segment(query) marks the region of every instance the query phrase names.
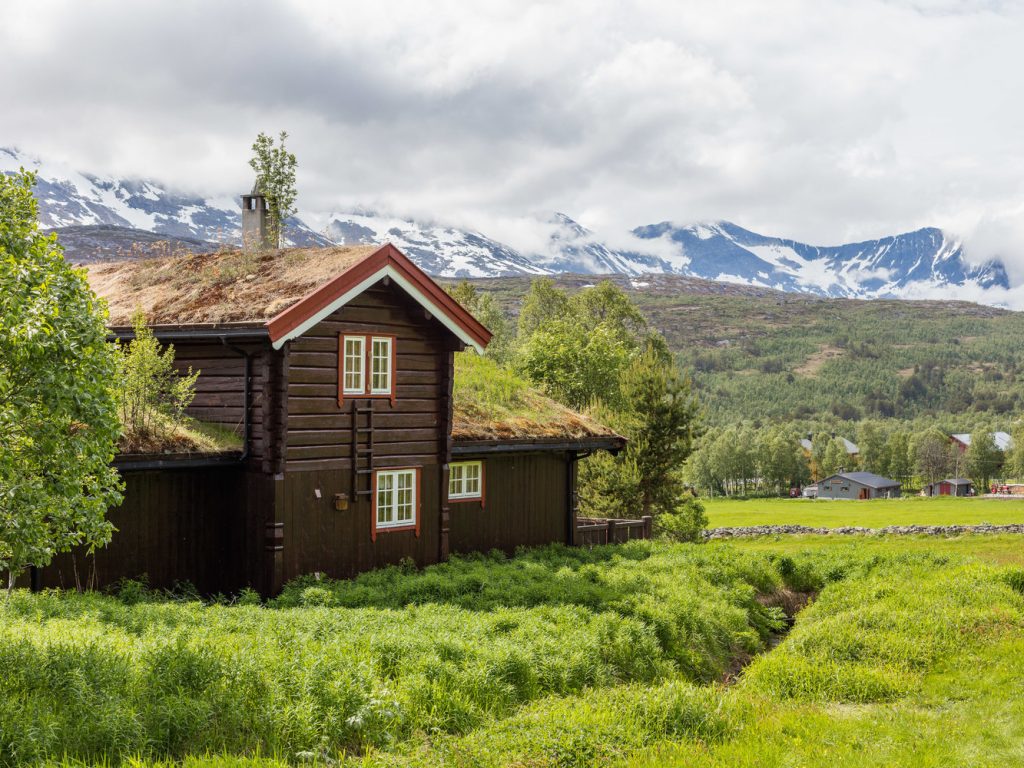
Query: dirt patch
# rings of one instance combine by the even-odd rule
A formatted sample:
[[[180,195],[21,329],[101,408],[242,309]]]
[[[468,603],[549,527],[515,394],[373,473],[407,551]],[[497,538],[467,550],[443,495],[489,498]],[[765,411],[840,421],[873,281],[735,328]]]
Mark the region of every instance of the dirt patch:
[[[826,363],[843,355],[843,351],[837,347],[830,345],[824,345],[818,352],[814,353],[807,358],[802,365],[793,370],[796,374],[809,377],[815,377]]]
[[[756,596],[757,601],[764,606],[771,608],[781,608],[787,619],[785,627],[770,637],[766,648],[762,653],[770,652],[782,642],[794,625],[797,614],[811,603],[816,596],[815,592],[799,592],[783,588],[770,593]],[[745,652],[740,652],[734,656],[721,681],[725,685],[733,684],[738,680],[744,670],[758,654],[752,654]]]
[[[897,375],[901,378],[906,379],[910,377],[914,374],[915,370],[913,367],[897,370]]]
[[[776,607],[781,608],[791,623],[799,612],[805,608],[815,597],[815,592],[800,592],[787,589],[781,589],[768,594],[757,596],[758,602],[767,607]]]

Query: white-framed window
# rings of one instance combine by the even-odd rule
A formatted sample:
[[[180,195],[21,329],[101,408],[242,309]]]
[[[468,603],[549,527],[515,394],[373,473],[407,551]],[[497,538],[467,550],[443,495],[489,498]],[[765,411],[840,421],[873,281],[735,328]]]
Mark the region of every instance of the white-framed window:
[[[351,336],[345,335],[343,339],[343,393],[358,395],[365,393],[365,380],[364,376],[365,358],[365,336]]]
[[[449,490],[448,495],[449,499],[483,499],[483,461],[451,462],[449,469]]]
[[[378,470],[376,473],[374,515],[376,529],[399,528],[410,528],[416,525],[418,485],[417,469]]]
[[[395,400],[395,374],[394,370],[395,348],[395,341],[393,336],[369,335],[339,334],[339,407],[346,397],[383,397]]]
[[[390,395],[392,391],[391,381],[392,377],[392,339],[388,337],[371,337],[371,372],[370,393],[377,395]]]

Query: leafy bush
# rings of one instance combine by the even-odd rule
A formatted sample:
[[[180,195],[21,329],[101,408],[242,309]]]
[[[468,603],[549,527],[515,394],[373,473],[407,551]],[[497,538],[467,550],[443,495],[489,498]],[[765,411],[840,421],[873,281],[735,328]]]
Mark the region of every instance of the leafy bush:
[[[147,324],[144,313],[137,311],[133,316],[134,338],[121,350],[118,375],[119,412],[125,436],[123,441],[129,449],[139,444],[158,440],[173,430],[174,426],[182,422],[184,411],[193,400],[195,383],[200,373],[189,368],[187,374],[179,374],[174,364],[174,345],[162,348]]]
[[[656,528],[659,534],[672,541],[685,541],[689,542],[698,541],[701,533],[707,526],[708,520],[704,507],[692,494],[686,493],[680,499],[674,511],[660,514],[656,519]]]

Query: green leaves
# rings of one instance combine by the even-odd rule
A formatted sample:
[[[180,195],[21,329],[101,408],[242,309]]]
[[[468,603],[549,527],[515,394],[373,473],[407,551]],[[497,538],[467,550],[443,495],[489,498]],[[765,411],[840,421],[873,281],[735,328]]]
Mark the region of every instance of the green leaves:
[[[279,133],[279,143],[276,147],[273,138],[261,132],[252,146],[253,156],[250,160],[250,165],[257,175],[257,186],[266,199],[270,216],[270,223],[273,240],[279,244],[284,221],[295,212],[294,203],[297,195],[296,186],[296,173],[297,161],[295,155],[286,150],[285,141],[288,136],[284,130]]]
[[[125,435],[124,444],[130,448],[145,444],[157,444],[181,422],[185,410],[194,398],[194,387],[199,374],[190,368],[186,374],[179,374],[174,364],[175,353],[173,345],[162,348],[147,324],[143,312],[137,311],[133,317],[134,337],[118,357],[118,400],[120,416]]]
[[[106,343],[105,311],[88,286],[84,272],[68,266],[55,237],[39,234],[32,188],[34,175],[26,173],[0,177],[0,433],[5,437],[0,445],[0,569],[15,574],[29,564],[46,565],[55,554],[77,545],[98,546],[109,540],[112,527],[104,520],[107,508],[120,502],[120,479],[109,465],[120,429],[110,385],[114,380],[115,360],[112,348]]]

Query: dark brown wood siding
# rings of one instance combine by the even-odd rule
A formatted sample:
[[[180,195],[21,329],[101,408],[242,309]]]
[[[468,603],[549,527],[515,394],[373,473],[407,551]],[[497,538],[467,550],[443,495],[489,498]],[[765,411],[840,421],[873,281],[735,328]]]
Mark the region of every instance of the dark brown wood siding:
[[[83,552],[61,555],[40,573],[42,587],[76,587],[75,571],[77,567],[80,585],[86,586],[90,571],[94,570],[97,588],[105,588],[124,578],[138,578],[145,575],[153,588],[171,588],[177,581],[190,581],[204,594],[236,592],[246,586],[260,587],[260,555],[262,531],[248,512],[247,473],[237,466],[124,472],[124,503],[108,513],[108,518],[117,528],[109,545],[89,557]]]
[[[442,449],[446,363],[452,335],[437,321],[427,318],[422,309],[398,288],[378,285],[367,291],[289,344],[287,367],[287,427],[285,441],[285,467],[287,471],[351,469],[352,401],[374,409],[374,467],[436,464]],[[395,339],[395,401],[348,396],[340,406],[338,400],[338,337],[345,333],[394,335]]]
[[[420,529],[418,537],[414,531],[379,531],[374,542],[372,535],[371,505],[368,497],[363,497],[343,511],[334,509],[334,494],[349,492],[351,476],[348,470],[318,470],[287,473],[284,480],[283,510],[280,518],[284,525],[283,574],[284,582],[304,574],[319,572],[334,578],[347,578],[364,571],[410,559],[423,566],[438,561],[439,495],[440,467],[435,464],[422,467],[420,482]]]
[[[282,374],[284,387],[282,483],[277,520],[284,532],[279,567],[283,581],[317,571],[339,579],[408,558],[423,566],[437,561],[441,555],[441,492],[443,468],[447,459],[451,352],[457,342],[448,330],[429,316],[399,288],[379,283],[287,345]],[[348,396],[338,403],[338,336],[346,334],[386,335],[394,337],[395,399]],[[411,531],[381,531],[373,537],[371,495],[371,474],[353,475],[354,469],[380,469],[410,467],[420,469],[419,535]],[[353,466],[353,421],[365,427],[370,419],[364,414],[355,417],[353,408],[372,408],[372,451]],[[356,433],[355,447],[365,449],[371,445],[368,432]],[[335,510],[335,494],[348,495],[348,509]]]
[[[567,501],[570,475],[574,468],[566,453],[550,452],[479,456],[458,456],[456,460],[482,460],[484,464],[485,490],[483,502],[451,500],[450,505],[450,544],[453,554],[496,549],[511,553],[519,546],[537,546],[552,543],[570,543],[570,534],[575,523],[570,523]]]
[[[215,424],[232,430],[241,437],[244,430],[245,374],[245,358],[215,339],[175,343],[175,367],[183,373],[189,368],[201,372],[196,382],[194,399],[186,413],[201,421]],[[270,356],[275,354],[267,344],[238,344],[238,347],[252,354],[250,392],[251,434],[250,452],[254,461],[262,458],[264,451],[264,412],[265,384]]]

